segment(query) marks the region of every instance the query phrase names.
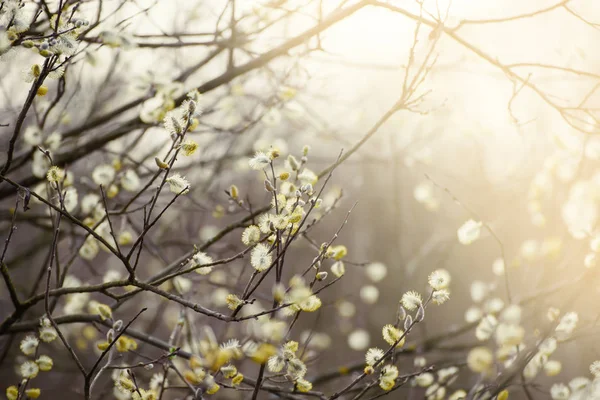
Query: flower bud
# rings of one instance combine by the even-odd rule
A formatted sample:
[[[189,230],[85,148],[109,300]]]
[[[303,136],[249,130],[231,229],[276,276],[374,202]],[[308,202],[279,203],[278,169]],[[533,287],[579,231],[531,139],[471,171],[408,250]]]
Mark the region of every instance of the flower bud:
[[[265,189],[269,192],[275,192],[275,189],[272,184],[268,179],[265,179],[264,183]]]
[[[326,279],[328,275],[329,274],[325,271],[321,271],[316,274],[316,279],[320,281],[322,281]]]
[[[116,331],[120,331],[122,329],[123,325],[123,321],[121,320],[116,320],[113,325],[113,329]]]
[[[166,169],[170,166],[169,165],[157,157],[155,157],[155,162],[158,167],[162,169]]]
[[[409,330],[413,322],[412,319],[411,315],[407,315],[404,321],[404,330],[407,331]]]
[[[196,110],[197,106],[197,105],[195,101],[193,100],[189,100],[188,105],[188,111],[191,116]]]
[[[405,320],[405,319],[407,315],[406,310],[405,311],[404,307],[400,306],[398,312],[398,320]]]
[[[418,308],[417,312],[415,316],[415,320],[416,322],[420,322],[424,319],[425,315],[425,311],[423,306],[421,303],[418,307]]]
[[[289,163],[290,167],[293,171],[297,171],[299,169],[299,165],[297,160],[293,155],[289,155],[287,159],[288,163]]]
[[[239,195],[239,191],[236,185],[231,185],[229,193],[230,193],[230,195],[233,199],[237,199]]]

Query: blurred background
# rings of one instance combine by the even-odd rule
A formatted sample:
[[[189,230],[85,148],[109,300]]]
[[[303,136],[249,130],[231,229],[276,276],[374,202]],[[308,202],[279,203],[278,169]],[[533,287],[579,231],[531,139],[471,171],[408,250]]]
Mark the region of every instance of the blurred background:
[[[451,35],[421,24],[417,35],[415,19],[386,7],[368,5],[260,68],[241,75],[204,95],[202,106],[208,111],[201,127],[192,137],[200,144],[201,155],[181,167],[192,182],[193,192],[167,213],[152,238],[160,247],[160,257],[147,257],[147,272],[156,272],[194,245],[203,243],[244,214],[232,209],[223,192],[233,183],[259,207],[269,200],[261,186],[263,175],[248,171],[247,160],[255,151],[277,146],[283,155],[301,155],[302,145],[310,145],[309,166],[315,173],[333,164],[341,151],[348,152],[402,96],[405,79],[427,68],[415,96],[423,96],[415,108],[398,110],[363,146],[334,171],[325,193],[344,192],[336,210],[310,234],[317,244],[330,240],[356,202],[337,242],[348,247],[346,277],[323,295],[323,309],[300,320],[294,332],[314,329],[334,340],[313,367],[322,372],[361,361],[367,346],[382,346],[380,326],[394,322],[399,299],[407,289],[426,293],[427,275],[441,267],[452,273],[451,300],[442,306],[428,309],[425,321],[417,327],[414,341],[465,326],[465,312],[473,307],[486,311],[499,299],[507,306],[547,290],[547,294],[528,302],[522,317],[527,339],[534,340],[549,307],[579,311],[582,330],[577,339],[560,345],[555,357],[563,363],[563,372],[551,379],[540,373],[533,381],[535,398],[548,398],[548,385],[586,374],[589,364],[600,356],[597,340],[598,274],[577,283],[578,299],[552,288],[582,275],[593,266],[589,242],[597,233],[600,145],[597,121],[600,56],[598,52],[600,11],[593,0],[417,1],[399,0],[380,2],[432,21],[440,20]],[[80,61],[68,70],[67,94],[51,115],[43,132],[69,132],[147,93],[149,85],[173,85],[178,95],[220,76],[231,59],[225,50],[175,85],[172,81],[215,50],[211,45],[155,46],[171,33],[209,32],[205,36],[172,38],[167,43],[212,40],[215,27],[227,27],[229,14],[225,0],[187,1],[107,2],[104,14],[118,8],[90,37]],[[281,17],[235,53],[234,64],[242,65],[317,24],[320,16],[359,2],[334,0],[238,1],[235,14],[248,17],[238,22],[235,35],[251,32]],[[8,254],[12,276],[24,293],[46,258],[51,231],[44,228],[43,209],[39,206],[19,225]],[[22,51],[0,63],[0,124],[15,121],[28,92],[21,76],[39,56]],[[70,164],[78,183],[80,200],[92,185],[89,176],[96,165],[112,162],[118,152],[132,143],[135,135],[127,135]],[[138,321],[165,339],[180,309],[149,294],[141,301],[153,310]],[[72,272],[80,281],[95,282],[119,266],[115,258],[103,252],[92,262],[76,260]],[[477,343],[472,329],[425,356],[429,363],[464,362],[464,346]],[[154,107],[149,100],[109,121],[70,138],[64,149],[71,149]],[[134,158],[164,147],[169,136],[161,126],[150,126],[130,154]],[[222,307],[221,275],[210,282],[194,283],[192,299]],[[0,382],[15,382],[14,359],[18,357],[18,341],[4,337]],[[64,392],[75,370],[67,366],[44,385],[50,398],[81,398]],[[317,253],[308,241],[298,241],[289,260],[290,271],[302,271]],[[469,218],[486,223],[478,240],[466,246],[460,243],[456,232]],[[237,231],[213,246],[209,252],[216,260],[241,247]],[[89,343],[82,339],[81,323],[67,328],[83,354],[91,355],[95,335],[88,331]],[[1,232],[8,232],[14,196],[3,191]],[[18,182],[31,179],[31,161],[25,157],[8,175]],[[5,286],[0,288],[0,320],[13,311]],[[79,12],[93,20],[96,3],[80,2]],[[12,129],[0,128],[0,149],[5,153]],[[395,398],[423,398],[423,390],[414,387]],[[477,378],[464,373],[458,387],[474,386]],[[369,335],[362,343],[352,343],[352,335],[364,330]],[[38,111],[29,113],[24,126],[35,125]],[[240,392],[224,391],[222,398],[245,398]],[[46,96],[35,105],[42,111],[52,99]],[[231,39],[231,30],[223,29],[216,40]],[[137,304],[127,304],[122,313],[134,315]],[[415,359],[413,354],[400,363],[410,369]],[[233,268],[242,272],[246,262],[240,261]],[[505,278],[509,283],[512,299],[507,298]],[[18,141],[17,149],[23,152],[27,144]],[[475,292],[485,286],[483,300]],[[222,323],[212,327],[221,335]],[[41,315],[41,307],[27,319]],[[504,258],[506,273],[498,265]],[[153,166],[150,156],[143,164]]]

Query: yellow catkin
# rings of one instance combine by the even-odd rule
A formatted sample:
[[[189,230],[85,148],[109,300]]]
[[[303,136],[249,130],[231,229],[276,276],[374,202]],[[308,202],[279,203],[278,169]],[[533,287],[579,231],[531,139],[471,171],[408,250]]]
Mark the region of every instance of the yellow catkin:
[[[507,400],[509,398],[509,394],[508,390],[505,389],[498,394],[497,399],[500,400]]]
[[[34,399],[38,398],[41,394],[41,390],[38,388],[30,388],[25,391],[26,396],[32,399]]]

